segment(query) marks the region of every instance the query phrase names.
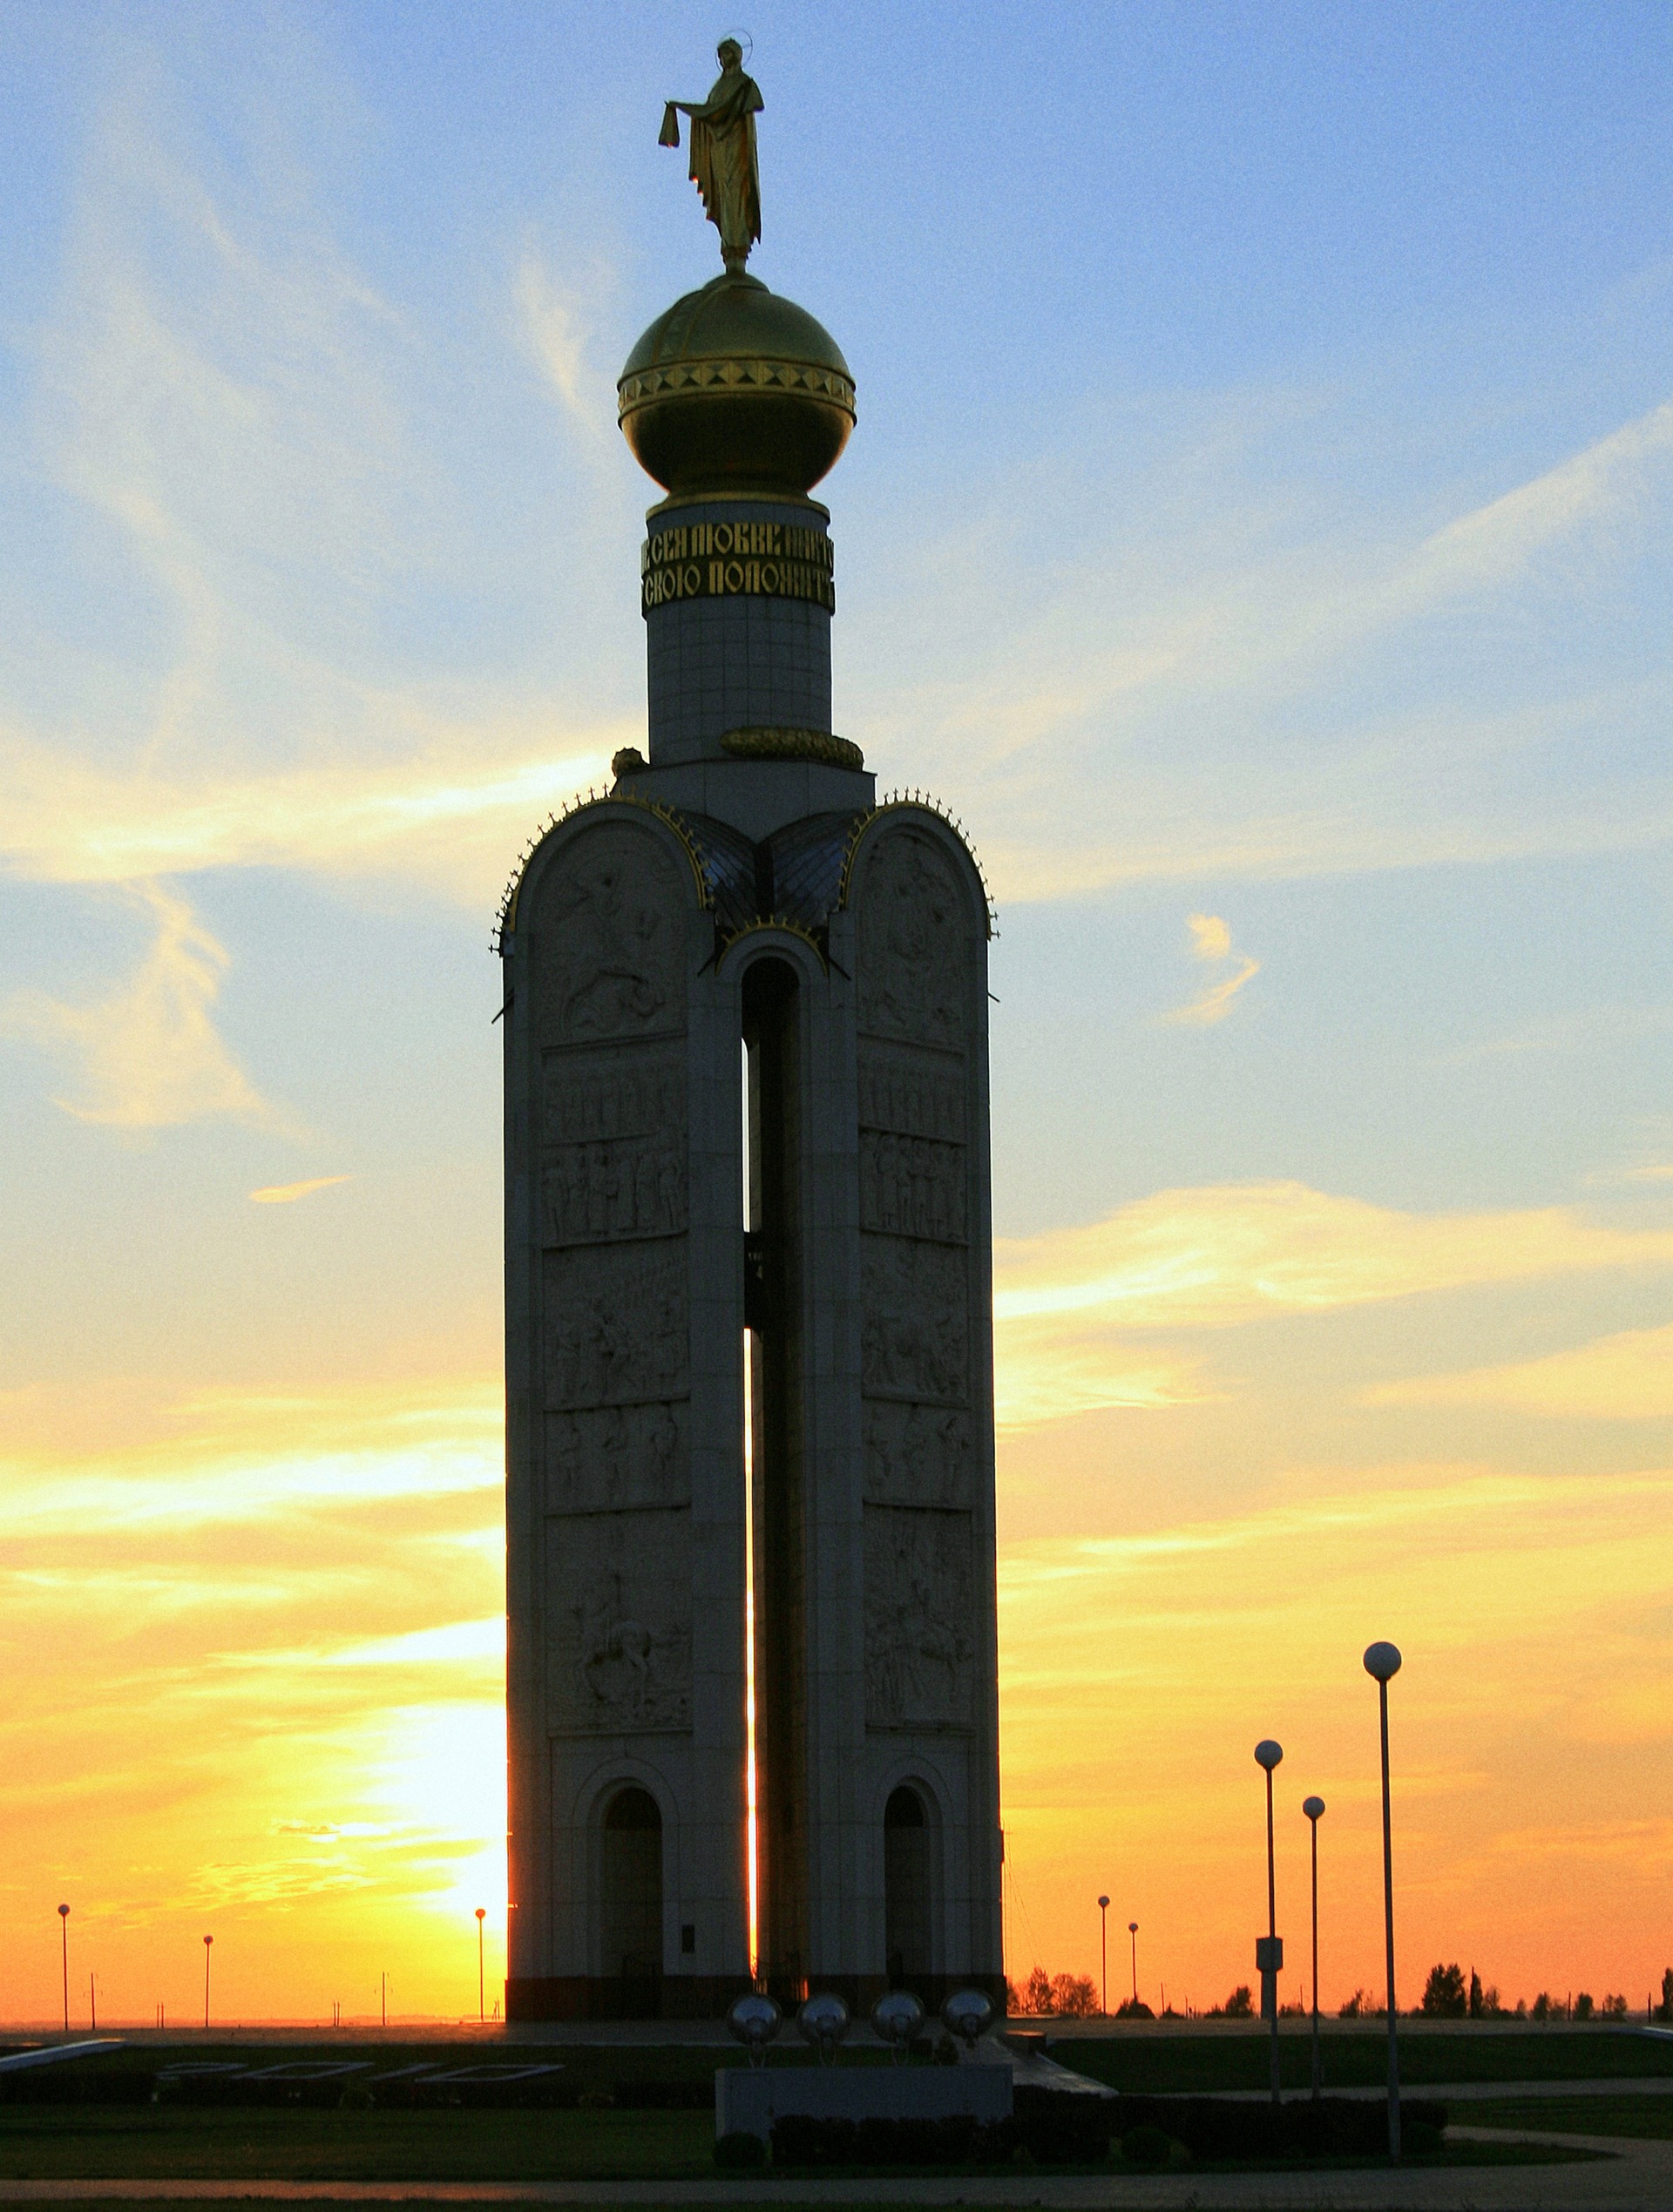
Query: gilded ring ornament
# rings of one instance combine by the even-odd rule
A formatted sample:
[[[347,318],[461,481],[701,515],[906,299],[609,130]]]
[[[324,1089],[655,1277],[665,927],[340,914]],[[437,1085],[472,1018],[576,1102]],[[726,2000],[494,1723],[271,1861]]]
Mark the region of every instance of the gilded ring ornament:
[[[678,394],[748,389],[809,395],[838,406],[852,422],[856,419],[856,392],[852,380],[834,369],[809,363],[767,360],[721,359],[678,362],[625,375],[619,383],[619,423],[623,423],[640,408],[654,401]]]
[[[725,733],[720,741],[724,752],[735,757],[752,759],[800,760],[854,770],[864,769],[864,754],[857,744],[830,733],[792,727],[758,727],[742,728]]]

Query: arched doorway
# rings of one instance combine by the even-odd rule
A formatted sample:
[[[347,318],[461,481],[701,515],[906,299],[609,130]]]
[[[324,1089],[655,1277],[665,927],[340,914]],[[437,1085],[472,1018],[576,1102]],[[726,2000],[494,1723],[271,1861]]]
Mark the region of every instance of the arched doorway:
[[[605,1810],[601,1836],[601,1967],[605,1979],[621,1984],[620,2001],[654,2012],[662,1962],[662,1817],[655,1799],[641,1787],[629,1786],[618,1790]]]
[[[891,1986],[911,1986],[925,1982],[932,1971],[932,1829],[924,1799],[916,1789],[904,1784],[893,1789],[884,1807],[884,1836],[886,1972]]]

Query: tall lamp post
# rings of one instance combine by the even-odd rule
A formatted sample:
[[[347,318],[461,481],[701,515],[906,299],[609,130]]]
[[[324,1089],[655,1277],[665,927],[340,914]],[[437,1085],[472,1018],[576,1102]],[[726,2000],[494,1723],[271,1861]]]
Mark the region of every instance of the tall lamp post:
[[[485,1918],[485,1908],[478,1907],[474,1910],[478,1926],[478,1964],[479,2025],[485,2021],[485,1992],[484,1955],[484,1925]]]
[[[1128,1923],[1131,1949],[1132,1998],[1136,2015],[1138,1999],[1136,1979],[1136,1938],[1139,1924],[1135,1921]]]
[[[1392,1864],[1392,1833],[1388,1719],[1388,1683],[1402,1665],[1402,1654],[1392,1642],[1377,1641],[1364,1652],[1363,1666],[1378,1684],[1380,1729],[1388,2047],[1387,2069],[1389,2155],[1392,2161],[1401,2156]]]
[[[210,1959],[213,1937],[210,1934],[206,1934],[203,1939],[205,1949],[205,1976],[204,2026],[207,2032],[210,2025]]]
[[[1101,1895],[1097,1900],[1101,1914],[1101,2009],[1104,2016],[1107,2018],[1107,1913],[1110,1900],[1107,1895]]]
[[[67,1958],[67,1922],[71,1909],[67,1903],[63,1903],[57,1908],[61,1920],[61,1946],[63,1980],[63,2007],[64,2026],[66,2035],[69,2031],[68,1972]]]
[[[1280,2056],[1278,2037],[1278,1977],[1283,1963],[1283,1945],[1276,1931],[1276,1906],[1272,1774],[1284,1755],[1280,1743],[1268,1738],[1256,1744],[1254,1755],[1265,1774],[1269,1931],[1266,1938],[1256,1942],[1257,1964],[1262,1983],[1262,2011],[1270,2020],[1270,2089],[1273,2104],[1281,2102]]]
[[[1312,2021],[1311,2095],[1316,2101],[1322,2094],[1322,2074],[1319,2028],[1318,1956],[1317,1823],[1326,1810],[1325,1802],[1315,1794],[1304,1800],[1303,1810],[1310,1823],[1311,1866]]]

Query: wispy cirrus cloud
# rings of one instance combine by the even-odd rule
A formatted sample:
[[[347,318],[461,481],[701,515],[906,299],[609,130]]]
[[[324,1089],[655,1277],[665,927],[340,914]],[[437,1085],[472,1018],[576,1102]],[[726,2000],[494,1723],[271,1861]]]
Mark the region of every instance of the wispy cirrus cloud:
[[[1656,1419],[1673,1417],[1673,1323],[1619,1333],[1532,1360],[1413,1378],[1378,1385],[1365,1393],[1365,1403],[1377,1405],[1486,1406],[1548,1417],[1585,1420]]]
[[[353,1180],[348,1174],[308,1179],[283,1185],[264,1187],[250,1191],[250,1201],[257,1204],[268,1205],[294,1203],[322,1190],[342,1185]]]
[[[1195,999],[1160,1017],[1163,1023],[1208,1027],[1217,1023],[1229,1011],[1233,999],[1260,971],[1260,961],[1250,956],[1235,953],[1229,925],[1222,917],[1194,912],[1187,917],[1195,958],[1211,966],[1225,966],[1225,971]]]
[[[1540,474],[1435,526],[1444,493],[1378,485],[1345,513],[1311,476],[1331,456],[1351,474],[1367,470],[1364,410],[1349,424],[1318,401],[1298,444],[1296,397],[1274,393],[1264,406],[1229,396],[1167,427],[1139,407],[1124,426],[1132,447],[1087,465],[1088,425],[1049,497],[1006,484],[979,524],[962,515],[941,540],[912,544],[881,619],[887,644],[864,671],[856,732],[886,771],[894,742],[957,784],[1002,902],[1053,900],[1135,881],[1234,875],[1276,878],[1638,849],[1673,835],[1673,783],[1658,737],[1673,685],[1663,625],[1596,621],[1600,584],[1649,610],[1663,592],[1673,484],[1673,402],[1661,404]],[[958,667],[925,667],[923,639],[940,635],[957,646]]]
[[[1657,496],[1668,492],[1662,472],[1673,470],[1673,400],[1660,404],[1526,484],[1455,519],[1431,536],[1419,550],[1404,580],[1419,591],[1447,591],[1503,581],[1521,575],[1535,555],[1610,521],[1641,514]]]
[[[129,980],[104,999],[77,1006],[33,992],[17,993],[0,1012],[0,1028],[68,1059],[79,1078],[80,1096],[58,1099],[64,1110],[82,1120],[138,1133],[221,1117],[272,1128],[283,1119],[257,1091],[219,1035],[212,1014],[230,957],[185,901],[154,883],[135,885],[132,896],[155,925],[152,944]]]
[[[1223,1330],[1259,1320],[1316,1315],[1378,1302],[1609,1269],[1673,1268],[1673,1230],[1613,1228],[1571,1208],[1425,1214],[1407,1213],[1289,1182],[1208,1187],[1160,1192],[1096,1224],[995,1243],[996,1394],[1001,1424],[1015,1428],[1106,1407],[1158,1408],[1202,1403],[1219,1394],[1197,1349],[1145,1341],[1149,1331]]]

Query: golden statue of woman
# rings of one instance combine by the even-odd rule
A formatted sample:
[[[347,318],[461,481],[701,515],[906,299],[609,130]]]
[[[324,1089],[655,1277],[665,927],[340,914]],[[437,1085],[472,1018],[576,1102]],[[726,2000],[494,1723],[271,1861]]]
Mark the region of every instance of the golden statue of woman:
[[[678,146],[678,112],[691,118],[689,174],[699,188],[708,220],[719,228],[723,261],[728,274],[742,274],[753,245],[762,234],[755,115],[764,106],[757,85],[743,71],[742,47],[728,37],[716,48],[721,72],[705,103],[667,102],[660,144]]]

